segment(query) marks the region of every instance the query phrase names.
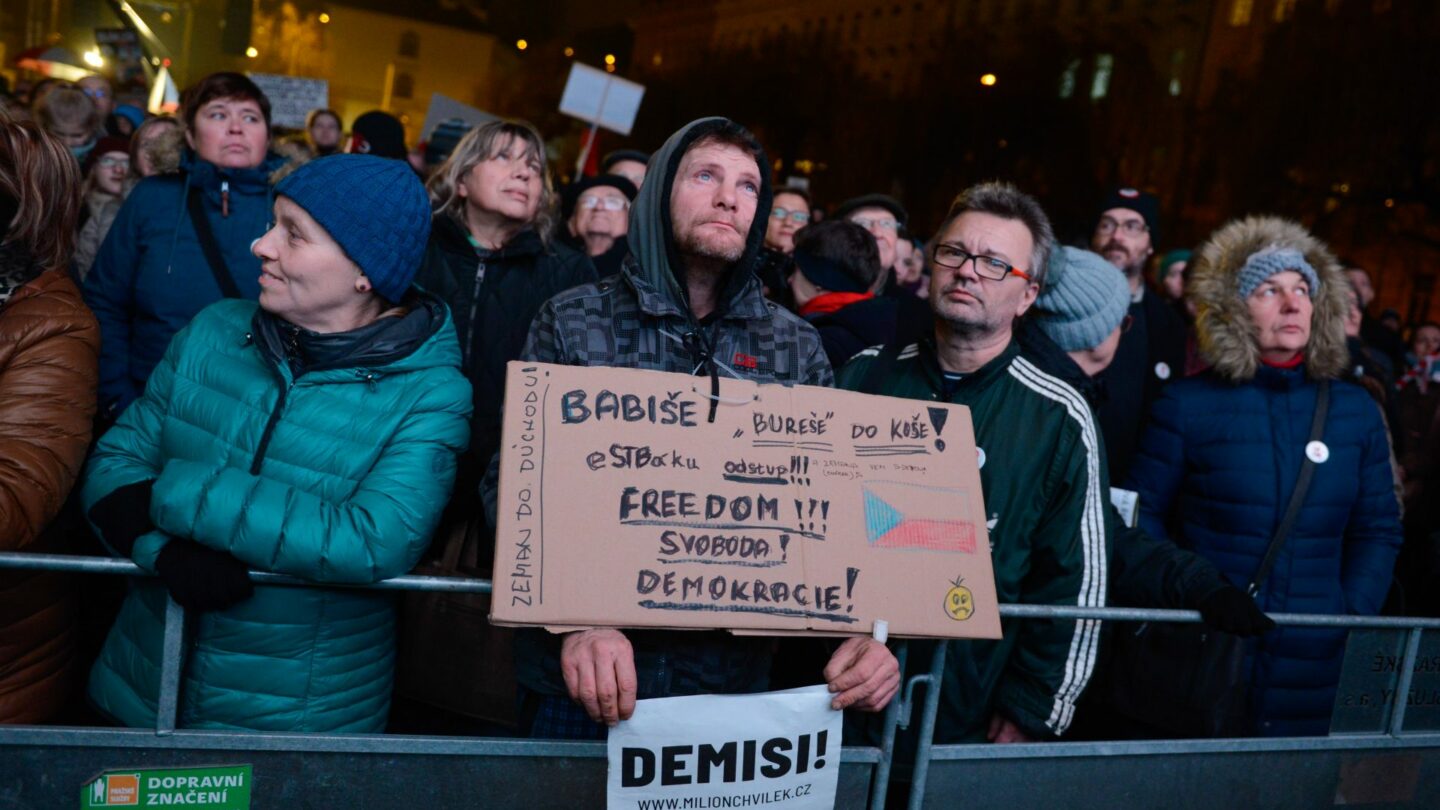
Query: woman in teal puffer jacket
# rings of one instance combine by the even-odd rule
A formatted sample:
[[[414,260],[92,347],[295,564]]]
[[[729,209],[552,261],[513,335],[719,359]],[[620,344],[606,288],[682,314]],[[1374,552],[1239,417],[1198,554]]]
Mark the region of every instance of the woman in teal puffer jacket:
[[[247,568],[302,577],[318,584],[371,583],[407,572],[422,554],[451,491],[457,455],[467,446],[471,396],[449,312],[443,303],[411,286],[428,238],[430,204],[418,180],[403,162],[345,154],[313,161],[278,186],[273,227],[252,248],[261,261],[260,302],[225,301],[206,308],[172,342],[141,397],[102,440],[88,468],[82,494],[86,512],[107,544],[160,577],[135,581],[91,676],[89,696],[98,709],[126,726],[152,725],[156,716],[166,592],[191,612],[179,723],[185,727],[297,731],[379,732],[386,725],[394,663],[395,609],[389,594],[340,588],[251,587]]]

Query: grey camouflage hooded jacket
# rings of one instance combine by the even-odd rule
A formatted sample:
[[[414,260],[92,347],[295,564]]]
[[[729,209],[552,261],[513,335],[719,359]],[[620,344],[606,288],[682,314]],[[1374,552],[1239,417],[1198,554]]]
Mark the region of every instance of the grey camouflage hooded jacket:
[[[833,374],[817,332],[805,321],[764,298],[753,271],[770,213],[772,193],[767,159],[760,155],[761,193],[743,253],[723,285],[717,312],[703,324],[691,313],[674,244],[670,212],[671,190],[682,156],[693,143],[727,123],[725,118],[706,118],[691,123],[673,135],[651,159],[651,171],[631,210],[629,224],[630,253],[620,274],[561,293],[545,304],[534,319],[522,358],[542,362],[588,366],[609,366],[742,378],[760,382],[833,386]],[[640,698],[706,693],[759,692],[767,687],[772,640],[716,632],[628,631],[635,653]],[[542,695],[566,694],[559,664],[559,637],[538,629],[516,634],[517,677],[523,686]]]

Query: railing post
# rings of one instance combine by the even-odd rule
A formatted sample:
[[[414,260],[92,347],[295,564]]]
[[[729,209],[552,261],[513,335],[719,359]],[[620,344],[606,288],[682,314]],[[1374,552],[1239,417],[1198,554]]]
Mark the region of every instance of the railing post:
[[[902,687],[891,701],[884,714],[880,760],[877,764],[874,772],[869,806],[870,810],[884,810],[893,759],[895,741],[901,708],[905,698],[902,679]],[[897,645],[895,652],[902,678],[905,670],[909,644],[901,640]]]
[[[938,711],[938,704],[942,690],[944,670],[948,645],[947,641],[937,641],[933,654],[915,757],[908,807],[912,810],[918,810],[922,805]]]
[[[1402,733],[1404,720],[1423,630],[1417,627],[1408,630],[1406,646],[1397,680],[1394,702],[1391,713],[1388,732],[1390,736],[1398,736]]]
[[[156,720],[156,735],[165,736],[175,732],[184,653],[183,645],[186,614],[184,608],[177,604],[167,593],[161,669]]]

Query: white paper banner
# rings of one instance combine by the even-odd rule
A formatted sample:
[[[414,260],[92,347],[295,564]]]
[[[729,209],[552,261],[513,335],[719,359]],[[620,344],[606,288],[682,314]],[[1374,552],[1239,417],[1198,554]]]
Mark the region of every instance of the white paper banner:
[[[624,135],[629,135],[645,92],[644,86],[578,62],[574,62],[561,98],[560,112]]]
[[[834,807],[840,761],[842,712],[830,709],[831,695],[824,685],[755,695],[681,697],[639,701],[631,719],[620,723],[608,736],[608,809],[613,810],[696,810],[762,806],[770,810],[829,810]]]

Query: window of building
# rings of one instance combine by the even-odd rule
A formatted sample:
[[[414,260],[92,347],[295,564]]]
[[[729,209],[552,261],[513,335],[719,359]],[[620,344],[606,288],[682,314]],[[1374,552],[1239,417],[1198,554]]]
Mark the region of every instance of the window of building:
[[[1285,22],[1293,17],[1295,6],[1295,0],[1275,0],[1273,15],[1274,21],[1278,23]]]
[[[1182,49],[1178,49],[1172,52],[1170,71],[1169,93],[1172,97],[1181,95],[1181,80],[1185,58],[1185,51]]]
[[[413,31],[405,31],[400,36],[398,52],[400,57],[409,58],[418,58],[420,46],[419,37],[417,33]]]
[[[1240,27],[1249,26],[1253,11],[1253,0],[1232,0],[1230,9],[1229,20],[1229,24],[1233,27]]]
[[[394,81],[392,87],[392,93],[393,97],[403,99],[409,99],[413,97],[414,91],[414,80],[410,73],[400,72],[395,75]]]
[[[1090,94],[1092,100],[1104,99],[1108,93],[1108,89],[1114,64],[1113,54],[1100,54],[1096,56],[1095,67]]]
[[[1059,83],[1059,97],[1063,99],[1068,99],[1073,97],[1076,85],[1078,71],[1081,65],[1081,59],[1075,59],[1067,64],[1061,75]]]

